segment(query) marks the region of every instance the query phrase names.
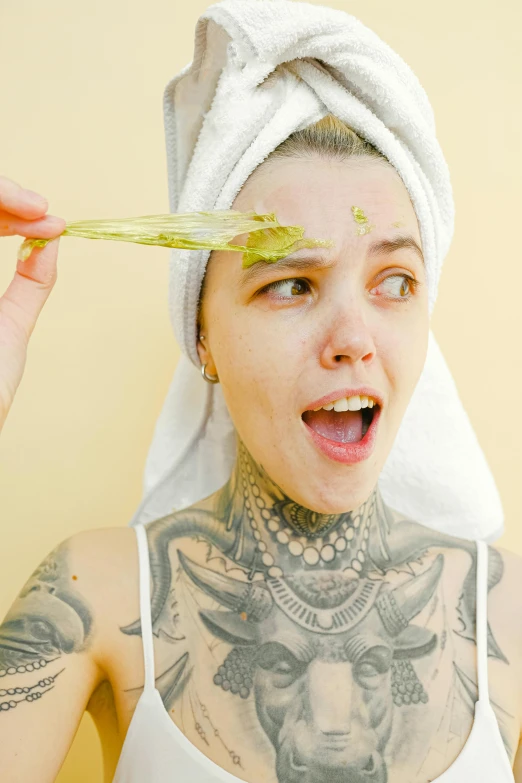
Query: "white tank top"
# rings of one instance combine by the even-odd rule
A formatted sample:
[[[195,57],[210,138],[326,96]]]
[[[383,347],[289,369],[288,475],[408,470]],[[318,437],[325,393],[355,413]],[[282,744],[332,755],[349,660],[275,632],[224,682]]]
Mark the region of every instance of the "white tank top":
[[[121,752],[113,783],[238,783],[245,783],[242,779],[226,771],[210,759],[187,738],[171,719],[155,686],[152,627],[151,620],[149,555],[146,533],[142,525],[136,525],[139,561],[140,607],[144,655],[145,677],[144,689],[135,709]],[[477,640],[478,698],[475,707],[472,729],[460,754],[447,770],[430,783],[516,783],[494,712],[489,702],[487,662],[487,544],[477,540]]]

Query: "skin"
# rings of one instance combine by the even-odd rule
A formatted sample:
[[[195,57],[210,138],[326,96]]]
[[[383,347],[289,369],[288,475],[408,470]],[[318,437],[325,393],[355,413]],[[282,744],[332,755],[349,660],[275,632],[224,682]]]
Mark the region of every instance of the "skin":
[[[373,241],[408,233],[422,246],[417,220],[405,187],[393,167],[372,162],[342,163],[314,159],[279,161],[254,174],[239,193],[232,208],[261,212],[274,211],[281,223],[304,225],[306,237],[331,238],[336,246],[323,252],[332,265],[329,269],[307,271],[304,275],[310,282],[310,293],[303,286],[293,294],[290,281],[281,290],[260,294],[262,285],[291,278],[292,271],[261,262],[263,278],[240,289],[242,271],[237,252],[214,251],[209,262],[201,315],[201,335],[197,350],[209,373],[217,373],[235,428],[255,459],[288,495],[304,507],[328,514],[354,509],[369,496],[390,450],[407,405],[423,367],[427,349],[429,317],[425,268],[417,254],[409,248],[369,259],[368,250]],[[384,403],[375,450],[369,459],[353,465],[344,465],[324,457],[305,435],[301,414],[311,402],[336,389],[368,384],[382,392]],[[349,207],[353,204],[362,208],[376,228],[367,235],[359,236]],[[419,281],[415,295],[400,294],[402,279],[391,275],[409,274]],[[311,257],[315,251],[306,250],[301,255]]]
[[[250,783],[361,783],[430,783],[457,759],[470,733],[477,690],[475,619],[476,543],[434,532],[383,503],[377,481],[425,361],[428,335],[427,285],[423,261],[410,247],[372,257],[369,247],[376,241],[409,235],[421,246],[419,227],[406,189],[392,167],[367,159],[340,163],[318,159],[280,161],[261,166],[245,184],[232,207],[261,213],[274,211],[282,223],[304,225],[305,236],[334,239],[335,247],[322,252],[329,268],[259,263],[245,286],[239,253],[212,252],[205,281],[197,351],[208,372],[218,375],[237,434],[237,460],[228,482],[212,495],[147,525],[156,687],[168,716],[199,750],[229,772]],[[26,780],[42,774],[42,755],[52,742],[57,760],[63,757],[86,704],[97,725],[104,749],[106,782],[110,782],[144,684],[135,531],[111,528],[78,534],[54,550],[29,579],[0,628],[0,689],[10,687],[16,705],[0,717],[12,721],[12,732],[0,746],[0,766]],[[522,697],[520,609],[514,598],[522,592],[521,559],[497,547],[488,547],[488,667],[491,701],[516,781],[522,781],[519,747]],[[384,398],[375,450],[366,461],[347,466],[325,457],[308,438],[300,413],[329,391],[363,384],[375,387]],[[312,548],[320,541],[347,539],[332,561],[309,567],[275,537],[276,529]],[[270,553],[299,604],[275,600],[262,552]],[[21,725],[32,738],[33,754],[11,753]],[[333,633],[331,615],[349,604],[352,620]],[[360,209],[373,229],[362,234],[351,207]],[[320,625],[311,626],[308,609],[319,613]],[[361,585],[365,588],[356,604],[349,601]],[[299,257],[318,258],[318,251],[302,251]],[[278,291],[261,290],[279,280]],[[46,766],[49,781],[59,770]],[[55,726],[44,743],[46,725]]]
[[[27,354],[27,345],[40,313],[54,286],[57,276],[56,259],[60,240],[57,238],[42,249],[33,250],[27,262],[18,261],[13,279],[0,299],[0,433],[24,372]],[[47,214],[47,199],[32,191],[24,189],[17,183],[0,175],[0,237],[17,235],[45,239],[56,237],[65,229],[65,221],[59,217]]]
[[[147,529],[153,574],[152,617],[155,634],[174,647],[155,683],[175,721],[187,714],[187,692],[196,689],[189,701],[211,704],[234,747],[225,758],[202,734],[196,713],[180,722],[189,737],[192,720],[205,744],[203,751],[248,781],[251,769],[264,780],[275,769],[279,783],[325,779],[350,783],[365,774],[375,782],[434,779],[452,764],[470,733],[477,678],[469,644],[474,642],[476,545],[433,532],[385,506],[375,485],[424,364],[428,333],[427,285],[423,260],[410,248],[376,256],[369,253],[372,242],[408,234],[421,246],[417,221],[406,190],[393,168],[367,160],[340,164],[320,160],[284,161],[261,168],[243,187],[232,208],[275,213],[283,223],[304,225],[306,236],[334,238],[335,248],[325,253],[329,268],[296,269],[283,264],[260,264],[247,284],[236,253],[213,252],[207,271],[200,320],[199,356],[209,373],[217,374],[238,436],[238,458],[230,481],[214,494],[186,510],[153,523]],[[264,508],[283,529],[286,521],[275,505],[283,502],[301,519],[312,519],[324,538],[360,516],[368,520],[367,550],[362,526],[355,530],[351,552],[344,551],[328,569],[334,579],[371,577],[386,591],[436,571],[435,579],[422,589],[411,623],[421,616],[418,647],[409,651],[424,675],[423,730],[412,733],[396,696],[401,677],[391,662],[401,654],[401,636],[382,634],[383,615],[373,613],[340,636],[305,628],[283,605],[266,617],[249,620],[250,603],[233,605],[228,594],[212,587],[216,575],[239,575],[239,588],[254,573],[268,577],[256,554],[256,542],[249,524],[249,509]],[[307,439],[300,413],[330,390],[361,384],[373,385],[385,400],[374,453],[366,461],[347,466],[324,457]],[[513,760],[519,732],[515,705],[504,695],[494,704],[509,758]],[[268,550],[294,586],[308,585],[312,572],[272,539]],[[448,755],[449,736],[436,729],[457,703],[463,711],[462,733]],[[490,591],[503,580],[505,563],[497,550],[490,553]],[[511,662],[491,632],[488,651],[504,676]],[[258,722],[245,731],[240,702],[254,697]],[[363,233],[346,208],[355,204],[371,222],[372,231]],[[221,696],[207,690],[212,663],[201,660],[205,646],[215,666],[213,680]],[[233,692],[236,660],[242,660],[248,674]],[[164,611],[174,597],[178,610],[174,627]],[[359,575],[354,569],[354,552],[366,553]],[[138,622],[120,628],[124,634],[140,633]],[[264,544],[271,541],[257,514],[257,524]],[[363,643],[367,652],[360,658],[348,651]],[[314,540],[312,527],[292,531]],[[198,598],[193,605],[186,592],[191,582]],[[285,280],[277,293],[265,285]],[[411,289],[402,275],[416,279]],[[215,638],[204,643],[205,629]],[[316,258],[317,250],[299,255]]]

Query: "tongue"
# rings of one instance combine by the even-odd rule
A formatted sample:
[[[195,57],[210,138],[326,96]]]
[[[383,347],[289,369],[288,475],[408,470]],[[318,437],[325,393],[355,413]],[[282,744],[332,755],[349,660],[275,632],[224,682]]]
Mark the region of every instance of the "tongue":
[[[315,432],[330,440],[338,442],[356,442],[362,440],[362,410],[354,411],[337,412],[333,410],[327,411],[322,409],[318,411],[308,411],[304,412],[302,418]]]

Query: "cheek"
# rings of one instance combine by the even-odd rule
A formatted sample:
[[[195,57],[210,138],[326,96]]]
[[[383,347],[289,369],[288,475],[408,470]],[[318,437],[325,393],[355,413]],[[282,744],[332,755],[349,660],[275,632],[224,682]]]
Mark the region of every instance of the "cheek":
[[[222,318],[219,323],[213,322],[213,333],[212,350],[229,409],[246,406],[254,416],[261,412],[268,417],[286,409],[289,395],[295,386],[295,380],[302,365],[306,342],[296,329],[281,327],[281,323],[269,318],[265,312],[237,307],[229,309],[226,318]]]
[[[390,382],[392,394],[392,403],[394,396],[401,407],[405,407],[414,389],[421,374],[425,361],[428,343],[429,327],[427,319],[417,317],[413,319],[404,319],[392,328],[388,323],[384,329],[380,329],[376,342],[377,355]]]

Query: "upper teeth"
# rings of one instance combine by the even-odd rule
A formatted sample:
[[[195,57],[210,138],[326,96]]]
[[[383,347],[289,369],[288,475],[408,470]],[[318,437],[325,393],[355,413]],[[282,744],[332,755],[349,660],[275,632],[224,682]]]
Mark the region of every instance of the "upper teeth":
[[[338,399],[318,408],[314,409],[315,412],[321,409],[328,410],[334,410],[340,412],[350,410],[352,411],[367,407],[371,408],[378,403],[373,398],[366,396],[361,396],[357,395]]]

